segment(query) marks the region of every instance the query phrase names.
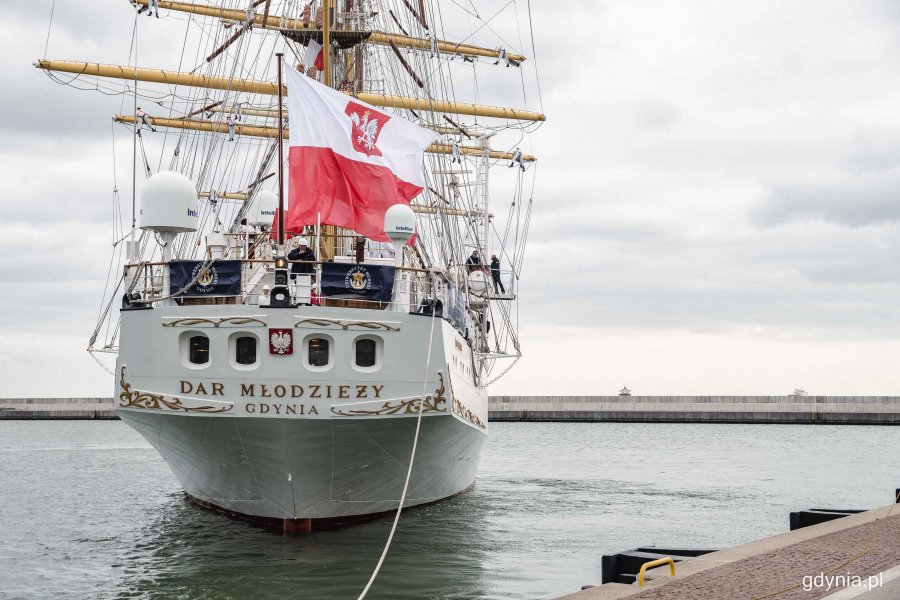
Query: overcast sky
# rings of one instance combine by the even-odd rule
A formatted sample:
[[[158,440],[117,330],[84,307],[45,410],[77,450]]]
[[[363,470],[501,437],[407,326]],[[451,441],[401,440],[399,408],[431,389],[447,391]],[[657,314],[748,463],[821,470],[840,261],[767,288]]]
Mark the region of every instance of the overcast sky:
[[[786,394],[801,385],[813,394],[897,395],[900,349],[900,4],[891,0],[700,1],[536,2],[532,2],[543,105],[549,121],[531,140],[539,162],[532,232],[521,288],[523,361],[490,391],[494,394],[614,394],[623,384],[642,394]],[[122,99],[60,87],[30,65],[44,54],[51,0],[0,3],[0,163],[3,175],[0,248],[0,397],[111,395],[114,381],[84,352],[98,312],[110,254],[113,179],[110,118]],[[112,62],[128,56],[131,14],[127,1],[57,0],[47,57]],[[476,2],[485,14],[507,2]],[[511,5],[523,20],[526,1]],[[498,45],[487,33],[478,43]]]

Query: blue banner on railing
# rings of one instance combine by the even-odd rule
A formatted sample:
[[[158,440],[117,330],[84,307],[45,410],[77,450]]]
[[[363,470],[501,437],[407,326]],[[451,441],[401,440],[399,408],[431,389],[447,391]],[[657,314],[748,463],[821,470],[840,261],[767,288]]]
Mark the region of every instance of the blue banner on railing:
[[[357,297],[376,301],[391,302],[395,270],[393,266],[365,264],[325,263],[322,266],[322,279],[321,283],[322,295],[326,297],[332,297],[341,296],[347,298]]]
[[[207,264],[206,261],[184,261],[173,261],[169,262],[170,294],[176,294],[193,281],[192,285],[178,295],[184,296],[236,296],[241,294],[241,260],[216,260]]]

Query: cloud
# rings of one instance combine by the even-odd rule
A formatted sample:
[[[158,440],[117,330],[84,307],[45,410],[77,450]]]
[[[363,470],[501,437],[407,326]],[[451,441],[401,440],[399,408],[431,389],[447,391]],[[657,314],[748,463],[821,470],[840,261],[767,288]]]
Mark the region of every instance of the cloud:
[[[755,222],[762,226],[770,226],[798,220],[821,220],[853,227],[888,223],[900,220],[900,204],[897,200],[900,195],[900,169],[886,172],[855,174],[842,174],[828,179],[819,177],[816,181],[778,184],[772,187],[768,200],[752,213]]]

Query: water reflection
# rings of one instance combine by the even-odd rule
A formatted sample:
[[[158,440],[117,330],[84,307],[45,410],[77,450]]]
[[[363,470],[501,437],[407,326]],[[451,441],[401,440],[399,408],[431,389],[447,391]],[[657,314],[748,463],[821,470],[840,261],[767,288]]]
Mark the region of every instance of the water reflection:
[[[174,597],[197,598],[355,598],[364,586],[376,564],[391,525],[390,517],[305,535],[287,537],[192,505],[179,493],[173,493],[153,509],[141,531],[141,538],[124,562],[118,597],[170,598]],[[473,496],[465,494],[437,505],[405,510],[389,555],[368,597],[375,599],[483,598],[482,561],[484,555],[480,541],[484,523]]]

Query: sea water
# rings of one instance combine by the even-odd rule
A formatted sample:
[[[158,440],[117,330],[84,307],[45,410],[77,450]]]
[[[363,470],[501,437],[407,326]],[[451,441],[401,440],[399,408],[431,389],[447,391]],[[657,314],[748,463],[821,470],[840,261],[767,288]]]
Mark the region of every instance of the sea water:
[[[552,598],[600,582],[601,555],[650,544],[687,547],[724,547],[787,531],[789,511],[814,507],[869,508],[889,504],[900,481],[900,430],[891,427],[770,425],[494,423],[473,491],[434,506],[404,511],[387,559],[368,597],[373,599]],[[356,599],[375,566],[391,526],[391,517],[297,537],[285,537],[189,504],[161,457],[137,433],[118,421],[0,421],[0,598],[273,598]]]

